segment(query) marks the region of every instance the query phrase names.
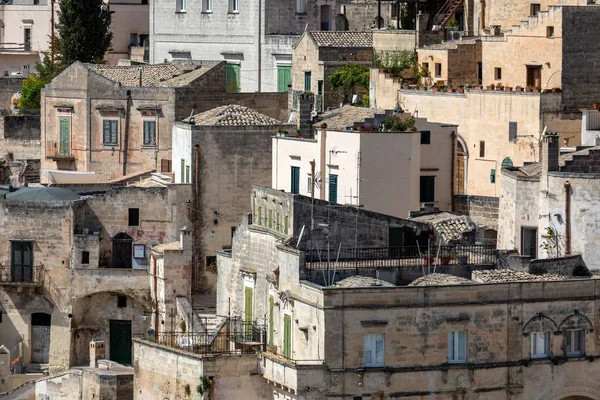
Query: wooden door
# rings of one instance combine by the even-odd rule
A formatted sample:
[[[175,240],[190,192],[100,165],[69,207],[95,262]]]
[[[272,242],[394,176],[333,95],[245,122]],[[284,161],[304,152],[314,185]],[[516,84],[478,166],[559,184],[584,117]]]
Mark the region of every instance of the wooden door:
[[[31,335],[31,362],[38,364],[45,364],[49,363],[50,336],[51,322],[51,315],[44,313],[33,313],[31,317],[32,332]]]
[[[113,268],[132,268],[132,245],[133,239],[128,235],[124,233],[120,233],[113,238],[112,265]]]
[[[244,316],[245,332],[245,336],[247,340],[252,340],[252,327],[253,309],[252,311],[253,303],[253,289],[250,287],[245,287],[245,301]]]
[[[291,359],[291,346],[292,342],[291,331],[291,316],[289,315],[285,315],[284,318],[284,345],[283,354],[285,358],[290,359]]]
[[[119,320],[110,320],[110,360],[123,365],[130,365],[132,360],[131,354],[132,350],[131,325],[131,321]]]

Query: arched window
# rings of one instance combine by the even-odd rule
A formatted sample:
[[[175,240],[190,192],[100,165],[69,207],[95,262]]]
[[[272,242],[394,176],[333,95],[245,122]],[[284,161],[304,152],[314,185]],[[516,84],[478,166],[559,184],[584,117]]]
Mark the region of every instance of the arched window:
[[[501,166],[503,168],[513,167],[513,162],[511,158],[509,157],[507,157],[503,159]]]

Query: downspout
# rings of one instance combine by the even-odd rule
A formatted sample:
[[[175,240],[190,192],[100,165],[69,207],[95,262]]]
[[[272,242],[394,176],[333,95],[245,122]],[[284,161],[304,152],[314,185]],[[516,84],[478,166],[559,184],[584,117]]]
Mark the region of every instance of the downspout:
[[[130,112],[132,100],[131,96],[131,92],[129,89],[127,92],[127,102],[126,111],[125,126],[125,130],[123,142],[123,167],[122,174],[124,177],[127,173],[128,148],[129,131],[130,119]]]
[[[195,259],[194,262],[194,267],[192,270],[192,281],[196,289],[198,289],[198,271],[200,263],[200,256],[199,252],[200,246],[200,220],[199,216],[200,204],[200,170],[199,166],[200,162],[200,146],[196,144],[195,147],[195,158],[194,201],[193,219],[194,227],[194,250],[193,254]]]
[[[155,331],[155,335],[158,335],[159,323],[159,309],[158,305],[159,305],[157,289],[157,267],[156,258],[153,258],[153,287],[155,299]]]
[[[262,72],[262,42],[261,44],[262,38],[262,7],[263,1],[259,0],[258,5],[259,8],[258,13],[258,70],[258,80],[257,78],[258,86],[258,92],[262,92],[262,82],[261,78]]]
[[[565,250],[564,255],[567,256],[571,254],[571,219],[570,210],[571,206],[570,195],[571,186],[569,181],[566,181],[564,185],[565,193]]]
[[[327,125],[323,123],[320,129],[321,140],[320,157],[320,171],[321,175],[320,177],[321,181],[320,194],[320,199],[325,201],[326,197],[326,191],[325,187],[326,177],[326,156],[327,150],[326,152],[327,146],[326,142],[327,134]]]
[[[451,211],[454,211],[455,185],[456,179],[455,174],[456,152],[456,133],[453,131],[451,135],[452,144],[451,149],[452,147],[451,164],[451,180],[450,184],[451,202]]]

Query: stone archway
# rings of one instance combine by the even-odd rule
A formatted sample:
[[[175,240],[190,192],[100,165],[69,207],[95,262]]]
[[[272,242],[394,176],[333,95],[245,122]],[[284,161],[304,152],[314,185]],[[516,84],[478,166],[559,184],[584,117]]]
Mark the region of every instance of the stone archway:
[[[467,180],[468,152],[466,144],[463,139],[459,136],[457,136],[456,145],[456,162],[455,185],[455,194],[460,195],[466,194]]]

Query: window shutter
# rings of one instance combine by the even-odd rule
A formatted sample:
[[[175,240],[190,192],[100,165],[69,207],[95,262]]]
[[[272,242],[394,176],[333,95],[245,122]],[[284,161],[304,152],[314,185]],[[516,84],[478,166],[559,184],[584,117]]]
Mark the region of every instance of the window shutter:
[[[270,295],[269,298],[269,337],[268,339],[269,345],[273,345],[274,327],[274,300],[273,295]]]
[[[373,362],[373,355],[372,340],[372,336],[370,335],[365,335],[364,340],[364,365],[368,366],[372,364]]]
[[[458,331],[458,355],[457,359],[462,361],[466,360],[466,331]]]
[[[148,121],[144,121],[143,124],[143,142],[144,144],[148,144],[150,143],[149,134],[149,126]]]
[[[103,123],[103,143],[108,144],[106,143],[110,143],[110,121],[106,120],[104,120]]]
[[[300,193],[299,192],[299,188],[300,184],[299,179],[300,181],[300,167],[291,167],[291,193],[296,194]]]
[[[517,139],[517,126],[518,128],[517,122],[509,122],[509,141],[516,141]]]
[[[110,143],[115,144],[119,143],[118,142],[118,120],[111,120],[110,123]]]
[[[329,201],[335,203],[337,203],[337,180],[338,176],[336,175],[330,174],[329,177]]]
[[[455,359],[454,350],[454,332],[452,331],[448,333],[448,361],[449,359],[451,361]]]
[[[384,364],[384,336],[382,335],[374,335],[375,343],[375,364],[379,366],[383,366]]]
[[[311,73],[310,71],[306,71],[305,74],[304,91],[306,92],[311,91]]]
[[[286,216],[284,218],[284,232],[287,236],[288,233],[288,230],[289,218],[290,217]]]

